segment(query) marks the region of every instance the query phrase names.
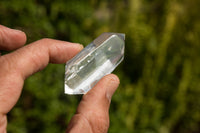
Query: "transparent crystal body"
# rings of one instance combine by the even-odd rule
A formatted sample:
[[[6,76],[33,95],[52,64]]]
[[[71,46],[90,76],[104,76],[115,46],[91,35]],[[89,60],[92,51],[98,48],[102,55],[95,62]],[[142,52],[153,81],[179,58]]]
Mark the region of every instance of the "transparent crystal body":
[[[123,59],[124,57],[125,38],[125,34],[115,33],[103,33],[91,43],[87,46],[78,54],[76,56],[66,63],[65,70],[65,93],[68,94],[84,94],[90,90],[102,77],[112,72]]]

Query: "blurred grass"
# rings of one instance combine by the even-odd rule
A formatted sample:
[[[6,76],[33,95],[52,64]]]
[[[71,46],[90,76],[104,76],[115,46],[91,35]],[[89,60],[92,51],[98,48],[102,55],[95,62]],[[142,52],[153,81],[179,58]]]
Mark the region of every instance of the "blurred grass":
[[[74,1],[70,0],[66,1],[62,0],[53,1],[47,0],[22,0],[18,1],[14,0],[0,0],[0,23],[8,27],[20,29],[26,32],[29,43],[45,37],[80,43],[86,45],[103,32],[121,32],[126,34],[126,43],[125,58],[123,62],[115,71],[121,80],[121,84],[114,96],[112,101],[110,113],[110,133],[122,132],[153,133],[196,133],[200,132],[200,67],[200,20],[199,9],[200,1],[196,0],[167,0],[163,1],[155,0],[110,0],[108,1],[104,0]],[[45,133],[60,132],[64,132],[67,124],[74,113],[81,98],[80,96],[69,96],[63,94],[64,65],[56,65],[50,64],[47,68],[31,77],[26,80],[21,98],[13,110],[8,115],[8,132],[25,133],[40,132]]]

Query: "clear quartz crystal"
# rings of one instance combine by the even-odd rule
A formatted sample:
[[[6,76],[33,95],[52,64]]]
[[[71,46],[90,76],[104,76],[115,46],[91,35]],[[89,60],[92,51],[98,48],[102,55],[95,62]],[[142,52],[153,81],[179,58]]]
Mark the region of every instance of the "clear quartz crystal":
[[[102,77],[112,72],[120,63],[123,60],[124,56],[125,38],[125,34],[117,33],[103,33],[91,43],[87,46],[78,54],[76,56],[66,63],[65,70],[65,93],[68,94],[84,94],[90,90]]]

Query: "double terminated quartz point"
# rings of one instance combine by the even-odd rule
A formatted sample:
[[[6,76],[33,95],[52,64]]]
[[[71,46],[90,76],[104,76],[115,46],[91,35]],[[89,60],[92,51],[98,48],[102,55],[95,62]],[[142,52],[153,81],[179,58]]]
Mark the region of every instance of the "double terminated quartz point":
[[[78,54],[76,56],[66,63],[65,70],[65,93],[68,94],[84,94],[90,90],[102,77],[112,72],[120,63],[123,60],[124,56],[125,34],[115,33],[103,33],[91,43],[87,46]]]

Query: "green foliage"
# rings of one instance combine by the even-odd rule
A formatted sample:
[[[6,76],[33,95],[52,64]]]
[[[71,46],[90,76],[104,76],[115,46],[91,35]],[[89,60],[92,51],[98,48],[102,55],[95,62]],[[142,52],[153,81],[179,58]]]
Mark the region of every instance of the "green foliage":
[[[181,1],[177,0],[167,0],[163,1],[155,0],[114,0],[85,1],[59,0],[55,1],[47,0],[19,0],[0,0],[0,23],[9,27],[21,29],[27,33],[29,43],[42,38],[46,37],[87,44],[103,32],[121,32],[126,34],[126,52],[124,61],[115,72],[121,80],[121,84],[114,96],[112,101],[110,113],[110,133],[124,132],[151,133],[166,133],[170,132],[179,133],[183,133],[200,132],[200,102],[199,98],[200,94],[200,59],[200,22],[199,9],[200,1],[196,0],[185,0]],[[81,97],[79,96],[69,96],[63,94],[64,65],[54,65],[50,64],[47,68],[27,79],[25,83],[22,95],[18,103],[15,107],[8,115],[8,132],[25,133],[40,132],[45,133],[60,132],[64,132],[67,124],[74,113]]]

